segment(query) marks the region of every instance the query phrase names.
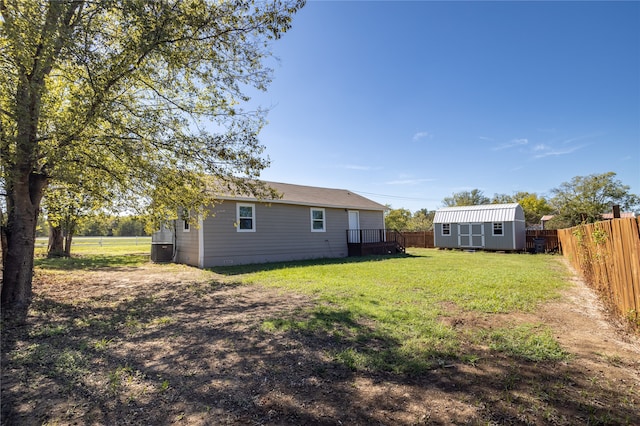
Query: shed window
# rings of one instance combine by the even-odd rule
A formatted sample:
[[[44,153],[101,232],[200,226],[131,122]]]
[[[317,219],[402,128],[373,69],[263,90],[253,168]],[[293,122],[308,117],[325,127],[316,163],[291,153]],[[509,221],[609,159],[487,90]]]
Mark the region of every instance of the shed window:
[[[255,232],[256,228],[255,223],[255,204],[237,204],[237,232]]]
[[[494,222],[493,225],[493,235],[503,235],[503,223],[501,222]]]
[[[311,232],[325,232],[326,228],[325,223],[325,210],[320,208],[311,208],[310,212],[311,216]]]
[[[451,235],[451,224],[449,223],[443,223],[442,226],[442,235]]]

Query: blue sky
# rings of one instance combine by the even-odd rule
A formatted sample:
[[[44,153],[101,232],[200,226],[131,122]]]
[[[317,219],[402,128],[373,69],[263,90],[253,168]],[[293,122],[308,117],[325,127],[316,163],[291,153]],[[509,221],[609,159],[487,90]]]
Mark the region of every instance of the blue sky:
[[[457,192],[478,188],[488,195],[526,191],[544,195],[574,177],[611,171],[635,193],[640,195],[640,2],[310,2],[294,17],[293,28],[274,44],[274,79],[267,92],[256,95],[252,101],[270,109],[267,125],[260,136],[272,165],[260,175],[265,180],[352,190],[378,202],[412,210],[440,208],[443,199]]]

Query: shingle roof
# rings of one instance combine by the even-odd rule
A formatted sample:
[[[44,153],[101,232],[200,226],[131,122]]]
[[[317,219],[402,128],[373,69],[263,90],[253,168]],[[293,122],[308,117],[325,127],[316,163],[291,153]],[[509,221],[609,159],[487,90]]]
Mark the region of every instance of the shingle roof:
[[[385,206],[345,189],[337,189],[308,186],[265,181],[267,185],[274,189],[282,195],[281,199],[273,200],[259,200],[273,203],[277,203],[303,205],[318,207],[343,208],[365,210],[377,210],[382,211],[387,209]],[[223,197],[227,199],[246,200],[255,200],[255,198],[238,196],[236,197]]]
[[[468,223],[489,222],[520,221],[524,221],[524,216],[523,211],[518,203],[511,203],[509,204],[493,204],[485,205],[465,206],[449,207],[437,210],[434,219],[434,223]]]

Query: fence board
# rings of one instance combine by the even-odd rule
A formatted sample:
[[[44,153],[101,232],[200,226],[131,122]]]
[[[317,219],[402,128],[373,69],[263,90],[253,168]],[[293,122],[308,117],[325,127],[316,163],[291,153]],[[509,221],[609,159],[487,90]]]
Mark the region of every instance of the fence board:
[[[434,235],[433,231],[416,231],[408,232],[406,231],[401,233],[405,238],[406,247],[434,248]]]
[[[525,250],[529,252],[534,252],[536,247],[535,239],[540,238],[544,238],[545,242],[544,247],[546,252],[561,252],[561,248],[559,242],[557,230],[526,230],[526,237]]]
[[[620,316],[630,321],[633,326],[640,329],[640,218],[622,218],[569,228],[557,231],[563,254],[580,274],[588,285],[597,290],[608,305]]]

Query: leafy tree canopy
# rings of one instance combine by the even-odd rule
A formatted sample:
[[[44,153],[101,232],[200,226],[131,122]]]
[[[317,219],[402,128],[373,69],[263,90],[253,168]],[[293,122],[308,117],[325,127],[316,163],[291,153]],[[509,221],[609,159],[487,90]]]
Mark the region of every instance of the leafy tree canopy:
[[[450,197],[445,197],[443,200],[443,205],[446,207],[462,206],[481,205],[490,203],[490,199],[484,195],[482,191],[478,189],[474,189],[470,191],[462,191],[454,194]]]
[[[417,211],[413,214],[409,210],[402,208],[398,209],[390,209],[385,216],[385,225],[386,229],[393,229],[401,231],[427,231],[433,229],[433,219],[435,212],[424,209]]]
[[[30,300],[35,226],[42,199],[50,182],[73,183],[78,179],[98,197],[130,205],[148,205],[159,220],[175,217],[177,205],[199,210],[232,188],[258,197],[275,195],[255,180],[268,164],[257,136],[264,123],[263,111],[243,111],[248,88],[266,89],[272,74],[265,62],[270,56],[271,43],[290,28],[293,14],[304,5],[304,0],[249,1],[245,0],[120,0],[104,1],[82,0],[0,0],[0,179],[6,193],[2,226],[4,262],[2,306],[28,306]]]
[[[523,209],[525,216],[526,224],[538,224],[543,216],[552,212],[553,208],[545,197],[539,196],[535,193],[523,192],[517,192],[512,195],[502,194],[495,194],[491,202],[495,204],[515,203],[519,203]]]
[[[613,205],[618,205],[624,210],[634,209],[640,202],[640,196],[629,193],[630,187],[615,178],[617,173],[611,172],[600,174],[594,174],[586,176],[576,176],[569,182],[564,182],[558,187],[551,190],[553,196],[550,201],[558,218],[553,218],[561,223],[573,226],[583,223],[590,223],[600,220],[602,214],[611,211]]]

